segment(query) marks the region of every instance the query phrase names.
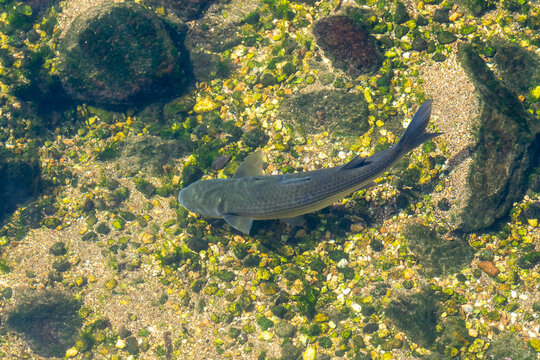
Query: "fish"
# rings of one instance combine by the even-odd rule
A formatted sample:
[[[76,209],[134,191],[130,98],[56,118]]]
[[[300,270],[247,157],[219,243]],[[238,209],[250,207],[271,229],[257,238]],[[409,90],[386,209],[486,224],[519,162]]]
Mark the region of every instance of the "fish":
[[[368,157],[357,156],[343,165],[316,170],[282,175],[263,175],[263,152],[259,149],[247,156],[232,178],[200,180],[180,190],[178,197],[179,204],[190,211],[206,217],[222,218],[232,227],[249,236],[253,220],[281,219],[291,223],[298,223],[303,215],[322,209],[342,199],[348,195],[373,184],[373,180],[386,171],[402,157],[425,142],[438,136],[438,132],[425,132],[431,116],[432,100],[427,100],[419,108],[399,141],[391,147],[378,152]]]

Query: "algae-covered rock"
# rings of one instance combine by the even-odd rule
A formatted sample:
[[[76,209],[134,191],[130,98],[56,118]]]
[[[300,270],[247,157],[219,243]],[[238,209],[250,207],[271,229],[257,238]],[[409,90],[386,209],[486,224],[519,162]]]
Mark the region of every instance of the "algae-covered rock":
[[[108,105],[133,105],[140,101],[147,102],[159,97],[170,97],[182,90],[188,81],[188,71],[183,59],[185,51],[179,45],[174,43],[162,22],[154,13],[137,4],[127,3],[105,3],[90,9],[77,17],[73,22],[59,46],[60,58],[58,69],[62,84],[66,90],[73,98],[83,101]]]
[[[461,268],[470,264],[474,256],[474,252],[467,242],[457,239],[453,241],[449,241],[441,238],[436,231],[422,224],[413,224],[404,229],[403,235],[408,242],[411,249],[415,252],[422,267],[422,271],[429,276],[446,276],[458,272]]]
[[[496,51],[493,59],[498,66],[504,84],[509,88],[514,90],[519,93],[527,94],[532,88],[540,83],[540,60],[536,54],[527,50],[515,43],[511,43],[501,39],[497,39],[490,42],[490,46]]]
[[[239,25],[230,22],[233,20],[223,20],[221,15],[217,16],[214,14],[207,16],[194,24],[186,35],[185,44],[189,52],[190,60],[193,67],[194,77],[199,81],[210,81],[216,78],[227,77],[235,65],[229,58],[222,56],[223,53],[233,48],[242,42],[242,36],[237,30]]]
[[[300,129],[309,133],[317,133],[323,130],[333,133],[361,134],[369,129],[369,125],[367,121],[368,110],[367,103],[363,94],[340,91],[321,91],[297,95],[283,101],[279,109],[279,113],[278,117],[284,122],[292,122]]]
[[[165,165],[172,165],[172,161],[190,152],[193,146],[189,138],[183,136],[179,139],[173,139],[167,140],[154,136],[149,135],[145,136],[132,137],[126,144],[120,153],[121,154],[125,169],[142,170],[151,171],[158,174],[163,174]]]
[[[335,68],[340,68],[347,72],[350,76],[355,77],[364,74],[373,72],[379,69],[382,63],[382,56],[374,38],[364,29],[360,28],[352,19],[346,16],[332,16],[322,19],[314,25],[313,32],[317,39],[318,44],[323,50],[326,56],[331,59]]]
[[[20,155],[12,153],[8,150],[0,149],[0,222],[2,222],[6,216],[15,210],[17,205],[25,202],[38,194],[41,171],[38,160],[30,155]]]
[[[410,339],[415,342],[424,347],[428,347],[433,344],[437,336],[436,330],[438,321],[437,313],[440,307],[432,294],[424,292],[410,295],[407,294],[396,297],[388,306],[386,310],[386,314],[396,325],[400,329],[405,332]]]
[[[515,359],[532,360],[537,359],[537,355],[532,348],[528,348],[525,342],[516,334],[504,332],[491,343],[489,348],[486,352],[486,358],[491,359]]]
[[[466,8],[472,15],[477,16],[481,14],[488,9],[490,3],[486,0],[458,0],[458,3]]]
[[[33,294],[27,294],[20,297],[15,308],[8,313],[7,321],[7,325],[12,329],[23,334],[31,349],[37,354],[44,357],[63,357],[66,351],[69,347],[73,346],[77,338],[79,330],[82,325],[82,321],[78,315],[78,311],[81,305],[79,302],[60,292],[44,290]]]
[[[410,17],[404,4],[400,1],[398,1],[396,5],[396,9],[394,15],[394,20],[396,24],[401,24],[405,22],[410,19]]]
[[[439,335],[435,344],[435,347],[441,354],[450,355],[458,349],[469,346],[474,340],[469,334],[464,320],[458,317],[444,317],[441,321],[439,326],[442,330]]]
[[[471,231],[490,226],[497,219],[505,216],[514,202],[521,198],[527,185],[527,177],[539,155],[539,147],[540,122],[529,115],[513,91],[503,84],[489,69],[472,45],[464,44],[459,46],[458,58],[475,85],[480,101],[481,113],[475,125],[472,148],[472,161],[468,171],[468,192],[451,211],[455,223],[460,230]],[[509,70],[503,68],[499,70],[504,74]]]

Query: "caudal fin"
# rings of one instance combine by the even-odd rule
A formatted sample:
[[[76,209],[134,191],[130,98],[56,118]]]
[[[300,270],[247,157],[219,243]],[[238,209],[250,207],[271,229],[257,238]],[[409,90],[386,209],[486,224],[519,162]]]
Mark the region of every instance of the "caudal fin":
[[[426,100],[417,111],[403,135],[396,146],[404,153],[406,153],[427,141],[441,134],[442,133],[429,133],[425,131],[430,119],[432,100]]]

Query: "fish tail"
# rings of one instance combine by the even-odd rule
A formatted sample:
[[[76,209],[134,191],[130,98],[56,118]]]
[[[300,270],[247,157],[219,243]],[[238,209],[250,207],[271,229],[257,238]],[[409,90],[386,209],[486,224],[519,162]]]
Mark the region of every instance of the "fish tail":
[[[426,100],[417,111],[406,130],[397,144],[396,147],[404,154],[419,146],[425,142],[441,134],[440,132],[432,133],[426,132],[426,128],[429,122],[431,114],[431,108],[432,100]]]

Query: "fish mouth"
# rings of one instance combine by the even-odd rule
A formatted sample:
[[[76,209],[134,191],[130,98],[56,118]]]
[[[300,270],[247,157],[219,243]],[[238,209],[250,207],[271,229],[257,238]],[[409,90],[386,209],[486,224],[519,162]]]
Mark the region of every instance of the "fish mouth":
[[[183,195],[182,195],[184,191],[187,188],[182,188],[184,189],[181,189],[178,196],[178,200],[179,204],[186,208],[188,208],[185,203]]]

